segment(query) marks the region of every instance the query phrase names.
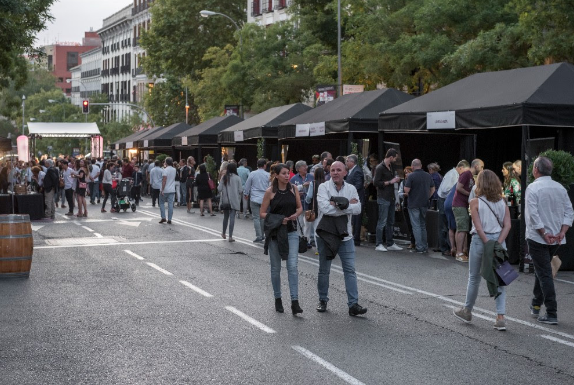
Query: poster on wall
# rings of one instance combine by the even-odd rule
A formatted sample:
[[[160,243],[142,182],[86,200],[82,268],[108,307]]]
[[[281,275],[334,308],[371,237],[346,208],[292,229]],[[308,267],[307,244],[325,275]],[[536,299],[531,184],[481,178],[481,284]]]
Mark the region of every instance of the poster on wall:
[[[322,86],[317,86],[315,93],[315,102],[316,106],[319,106],[334,100],[336,97],[337,92],[336,90],[336,86],[332,85]]]
[[[225,105],[224,110],[224,115],[227,116],[236,115],[234,116],[239,116],[239,105]]]

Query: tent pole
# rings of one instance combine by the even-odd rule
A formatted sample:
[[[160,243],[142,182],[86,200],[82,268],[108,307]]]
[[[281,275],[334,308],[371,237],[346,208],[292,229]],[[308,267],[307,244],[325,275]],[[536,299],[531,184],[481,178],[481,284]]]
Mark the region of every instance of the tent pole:
[[[526,240],[525,235],[526,227],[524,214],[525,212],[525,201],[527,172],[529,165],[529,155],[527,152],[527,147],[530,136],[530,125],[522,125],[522,135],[521,158],[522,165],[520,178],[521,180],[521,196],[520,207],[521,211],[520,220],[520,254],[519,271],[523,271],[524,267],[524,258],[526,254]]]
[[[348,133],[348,134],[347,154],[352,154],[352,144],[354,139],[353,136],[353,134],[350,130]]]
[[[384,135],[382,131],[379,131],[378,134],[378,153],[379,163],[383,159],[385,155],[384,146]]]

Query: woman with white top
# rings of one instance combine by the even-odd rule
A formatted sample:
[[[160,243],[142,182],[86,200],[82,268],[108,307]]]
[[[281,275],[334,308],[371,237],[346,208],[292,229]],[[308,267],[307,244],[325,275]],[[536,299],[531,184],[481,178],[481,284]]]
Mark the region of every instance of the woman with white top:
[[[473,225],[470,233],[472,237],[469,254],[469,275],[465,305],[460,309],[453,312],[456,317],[467,323],[471,323],[472,315],[472,310],[478,294],[481,277],[480,273],[485,244],[491,240],[495,240],[505,248],[505,240],[509,232],[511,225],[509,210],[502,196],[502,187],[500,181],[494,172],[484,169],[478,176],[475,193],[476,197],[470,201],[471,216]],[[499,295],[495,298],[497,315],[494,328],[500,331],[506,330],[505,312],[506,292],[506,286],[498,286]]]

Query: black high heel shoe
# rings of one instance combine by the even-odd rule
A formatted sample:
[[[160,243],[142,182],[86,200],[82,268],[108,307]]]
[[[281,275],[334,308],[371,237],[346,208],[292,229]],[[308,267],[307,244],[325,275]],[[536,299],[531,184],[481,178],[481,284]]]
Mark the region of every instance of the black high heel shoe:
[[[299,304],[298,300],[293,300],[291,306],[292,311],[293,315],[295,315],[299,313],[303,313],[303,311]]]
[[[275,301],[275,310],[280,313],[283,313],[284,311],[284,309],[282,303],[282,299],[280,298],[276,298]]]

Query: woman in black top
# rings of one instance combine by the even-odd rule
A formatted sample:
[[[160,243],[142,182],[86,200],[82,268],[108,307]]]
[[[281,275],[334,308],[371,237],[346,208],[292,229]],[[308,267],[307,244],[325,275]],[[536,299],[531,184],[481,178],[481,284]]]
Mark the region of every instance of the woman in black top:
[[[266,190],[260,210],[260,215],[264,220],[267,216],[268,207],[270,214],[276,214],[284,216],[281,226],[286,226],[288,242],[288,248],[287,267],[290,292],[292,303],[291,307],[293,314],[303,313],[298,301],[298,254],[299,236],[297,230],[297,218],[303,211],[298,191],[289,182],[289,168],[284,164],[279,164],[274,167],[276,176],[271,186]],[[271,281],[274,293],[276,311],[280,312],[284,311],[282,303],[281,294],[280,272],[281,270],[281,257],[279,251],[279,243],[277,237],[269,239],[269,252],[271,267]]]
[[[195,184],[198,189],[198,200],[200,204],[200,210],[201,216],[204,216],[203,209],[204,204],[204,200],[207,200],[207,206],[211,216],[215,216],[212,210],[212,205],[211,200],[213,196],[212,190],[209,185],[209,181],[210,177],[206,169],[205,164],[201,164],[199,167],[200,172],[195,179]]]

